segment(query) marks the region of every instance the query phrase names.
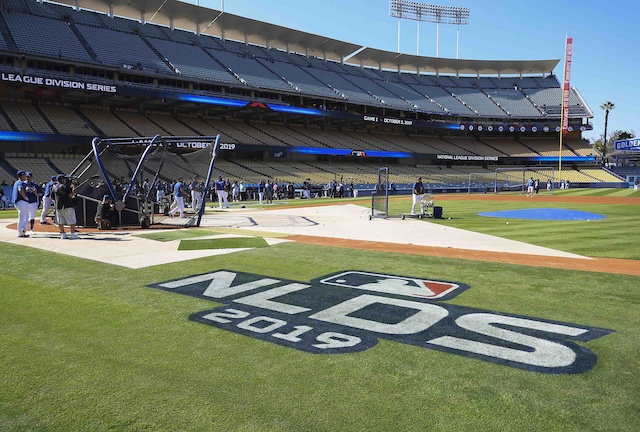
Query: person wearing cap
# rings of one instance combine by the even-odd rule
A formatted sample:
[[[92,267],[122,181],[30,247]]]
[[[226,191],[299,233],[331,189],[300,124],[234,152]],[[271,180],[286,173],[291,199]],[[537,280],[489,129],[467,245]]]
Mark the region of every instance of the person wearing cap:
[[[70,183],[68,177],[64,175],[58,175],[58,184],[55,186],[54,191],[56,207],[56,221],[58,225],[61,239],[75,239],[79,238],[76,231],[76,216],[73,199],[76,194],[74,185]],[[65,225],[69,225],[71,232],[68,236],[65,231]]]
[[[27,180],[26,193],[28,201],[28,222],[30,231],[29,232],[30,236],[35,234],[33,230],[40,197],[42,196],[42,191],[39,185],[33,181],[33,174],[30,172],[26,172],[26,178]]]
[[[239,197],[240,201],[247,201],[247,197],[246,186],[243,181],[244,180],[241,180],[238,186],[239,186]]]
[[[46,219],[49,210],[53,203],[53,199],[52,190],[54,185],[57,184],[57,176],[52,176],[50,181],[46,183],[45,188],[43,194],[43,206],[40,221],[40,225],[47,225],[48,223]]]
[[[164,199],[166,186],[164,181],[160,179],[158,179],[155,186],[156,192],[156,203],[160,205]]]
[[[228,197],[228,193],[226,189],[228,183],[223,179],[222,175],[218,175],[218,179],[215,183],[215,187],[217,195],[218,195],[219,207],[221,210],[223,207],[223,201],[227,209],[229,208]]]
[[[174,196],[170,211],[169,212],[169,216],[173,218],[176,212],[179,212],[180,218],[184,218],[184,212],[185,208],[184,203],[184,197],[189,194],[186,188],[182,177],[178,177],[173,189]]]
[[[102,202],[98,203],[95,219],[94,219],[97,224],[99,230],[106,230],[111,229],[110,215],[115,211],[111,196],[107,194],[103,196]]]
[[[267,179],[264,188],[264,197],[266,201],[268,204],[272,204],[273,200],[273,184],[269,181],[271,180]]]
[[[303,189],[304,197],[307,199],[311,199],[311,187],[312,187],[310,179],[306,179],[303,183]]]
[[[26,172],[20,169],[17,173],[17,179],[13,187],[12,196],[12,200],[16,209],[18,212],[18,221],[17,225],[18,237],[30,237],[27,233],[28,211],[28,199],[26,190],[27,182]]]
[[[257,187],[259,202],[260,206],[261,204],[262,206],[265,193],[265,182],[266,181],[262,180],[258,183]]]
[[[422,181],[422,177],[417,177],[417,181],[413,184],[412,193],[412,197],[413,199],[412,204],[411,215],[417,215],[416,208],[421,201],[425,190]]]
[[[196,212],[198,212],[202,203],[203,183],[199,181],[199,176],[195,175],[192,182],[190,183],[189,188],[191,194],[191,198],[192,202],[191,201],[192,209]]]

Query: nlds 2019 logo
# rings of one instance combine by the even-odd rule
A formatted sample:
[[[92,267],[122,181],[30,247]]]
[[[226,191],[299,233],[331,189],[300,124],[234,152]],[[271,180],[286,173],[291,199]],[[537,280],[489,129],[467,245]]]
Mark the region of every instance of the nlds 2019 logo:
[[[470,286],[458,283],[355,271],[347,271],[315,279],[309,283],[264,277],[252,274],[222,270],[151,285],[155,288],[222,303],[226,305],[190,315],[191,320],[311,353],[332,354],[363,351],[376,345],[380,338],[538,372],[556,374],[582,373],[594,368],[597,359],[595,354],[576,342],[584,343],[608,334],[611,330],[494,312],[444,303],[465,291]]]

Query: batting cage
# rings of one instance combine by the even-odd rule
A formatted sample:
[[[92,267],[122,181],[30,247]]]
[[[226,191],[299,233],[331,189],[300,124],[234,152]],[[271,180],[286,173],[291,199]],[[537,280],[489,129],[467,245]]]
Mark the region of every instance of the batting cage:
[[[371,213],[369,217],[370,220],[374,218],[389,218],[389,167],[378,168],[376,188],[372,195],[371,206]]]
[[[118,138],[93,138],[92,149],[69,175],[77,193],[76,216],[78,226],[97,227],[96,214],[100,203],[109,200],[114,204],[108,216],[108,226],[139,226],[144,229],[155,223],[189,226],[199,226],[212,180],[212,174],[219,147],[220,135],[213,137],[182,137],[157,135],[152,137]],[[190,205],[185,218],[173,221],[167,216],[172,203],[173,186],[181,177],[186,188],[195,184],[200,199],[189,202],[191,197],[186,198]]]
[[[485,172],[469,173],[468,188],[468,193],[478,192],[482,193],[491,192],[495,193],[512,191],[513,192],[521,191],[522,193],[526,193],[528,180],[533,178],[538,184],[539,190],[552,194],[556,186],[555,179],[555,168],[552,166],[541,166],[515,167],[496,168],[493,172]]]

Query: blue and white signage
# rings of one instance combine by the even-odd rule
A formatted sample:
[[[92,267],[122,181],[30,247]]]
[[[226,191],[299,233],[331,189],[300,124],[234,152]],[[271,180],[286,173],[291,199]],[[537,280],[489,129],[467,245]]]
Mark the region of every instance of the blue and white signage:
[[[640,138],[632,138],[634,139],[620,140],[615,141],[615,150],[630,151],[640,151]]]

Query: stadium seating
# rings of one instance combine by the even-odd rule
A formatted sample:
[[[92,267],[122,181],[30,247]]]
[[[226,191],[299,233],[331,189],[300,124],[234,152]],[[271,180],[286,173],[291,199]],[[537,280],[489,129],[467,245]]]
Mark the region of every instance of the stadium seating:
[[[104,110],[85,107],[81,110],[95,126],[99,128],[101,138],[102,137],[129,137],[138,136],[138,134],[110,112]]]
[[[422,112],[441,119],[448,115],[480,122],[486,119],[500,124],[549,117],[555,121],[559,116],[562,91],[557,77],[461,76],[418,74],[366,68],[192,32],[85,10],[80,11],[60,4],[27,0],[5,0],[2,4],[0,49],[27,53],[96,70],[114,71],[150,77],[141,87],[176,90],[166,82],[176,81],[198,94],[224,94],[230,88],[232,96],[249,100],[270,100],[291,95],[312,100],[314,106],[327,102],[325,109],[365,112],[368,107],[377,112],[394,112],[406,118]],[[257,148],[286,147],[309,147],[362,150],[380,150],[432,155],[512,157],[559,156],[557,138],[535,138],[526,136],[476,137],[455,131],[439,136],[427,136],[413,129],[407,133],[396,129],[347,125],[340,128],[316,124],[284,124],[283,118],[241,120],[215,111],[194,109],[193,113],[163,111],[159,104],[143,108],[132,102],[127,108],[99,106],[88,100],[85,105],[65,104],[57,100],[30,100],[31,95],[17,97],[5,95],[0,104],[0,130],[68,135],[76,137],[125,137],[167,135],[221,135],[223,143],[246,144]],[[341,177],[357,183],[373,182],[378,163],[278,160],[219,160],[218,167],[223,174],[251,182],[266,178],[298,182],[311,178],[320,183]],[[398,182],[411,183],[419,173],[432,184],[461,185],[469,174],[485,168],[429,165],[407,166],[390,163]],[[72,171],[75,158],[32,157],[32,171],[44,174],[54,167],[63,172]],[[568,139],[562,152],[563,156],[589,156],[595,151],[589,144],[579,139]],[[571,92],[570,113],[574,116],[590,116],[590,111],[575,89]],[[571,181],[618,181],[583,169]],[[95,82],[114,83],[105,72],[94,75],[78,68]],[[168,169],[171,175],[182,175],[187,166],[176,163]],[[45,71],[51,76],[65,76],[64,68]],[[127,169],[115,174],[127,177]],[[26,73],[43,71],[26,68]]]
[[[543,115],[538,109],[525,98],[523,98],[523,94],[518,90],[512,88],[510,89],[488,89],[484,92],[491,97],[495,102],[501,106],[512,116],[522,118],[535,118]]]
[[[580,168],[579,170],[581,173],[590,177],[594,180],[590,181],[613,182],[618,182],[624,179],[623,177],[615,175],[616,174],[601,169],[592,167],[588,167],[586,168]]]
[[[148,69],[157,73],[163,73],[168,74],[172,72],[168,65],[153,52],[143,41],[140,37],[132,33],[127,33],[110,29],[93,27],[84,25],[77,25],[78,30],[87,41],[96,54],[99,61],[106,65],[118,67],[125,65],[130,65],[140,69]],[[124,51],[122,47],[129,47]]]
[[[438,86],[432,85],[425,85],[420,84],[409,86],[419,94],[425,97],[440,108],[438,111],[447,113],[463,115],[475,115],[476,113],[469,107],[465,105],[460,101],[454,98],[450,92]],[[410,100],[415,103],[413,99]]]
[[[157,113],[147,112],[145,115],[153,124],[161,126],[162,129],[166,131],[168,135],[179,136],[192,136],[199,133],[199,132],[180,121],[172,117],[166,113]],[[202,133],[200,134],[204,135],[206,134]]]
[[[204,79],[216,82],[234,84],[239,84],[239,80],[231,74],[228,69],[216,61],[201,48],[193,45],[187,45],[176,42],[150,38],[149,41],[164,57],[170,59],[171,63],[175,66],[182,76],[194,78]]]
[[[446,90],[456,95],[459,100],[463,102],[465,107],[472,111],[473,114],[492,117],[504,117],[509,115],[505,110],[500,108],[495,102],[488,98],[484,92],[478,89],[472,88],[451,88],[451,87]]]
[[[286,77],[286,80],[292,83],[292,89],[306,94],[329,98],[333,99],[339,97],[339,94],[326,84],[316,79],[313,75],[306,72],[304,70],[293,64],[279,61],[269,62],[263,59],[258,59],[257,61],[273,70],[276,74],[282,77]]]
[[[447,137],[446,141],[453,144],[457,147],[455,154],[469,154],[483,156],[503,156],[503,154],[495,149],[475,139],[467,137]]]
[[[268,89],[282,91],[293,91],[292,87],[284,80],[271,71],[261,63],[250,57],[245,57],[244,54],[240,54],[224,51],[215,50],[207,48],[207,52],[234,74],[238,76],[241,82],[252,86],[258,88]]]
[[[95,132],[85,123],[83,119],[79,117],[77,113],[67,107],[56,105],[50,105],[42,104],[38,106],[44,115],[45,114],[50,123],[54,126],[57,132],[64,135],[91,136],[95,136]]]
[[[560,154],[559,144],[558,140],[554,140],[535,138],[522,138],[518,141],[527,146],[528,148],[535,149],[536,152],[542,156],[559,156]],[[562,156],[577,156],[568,145],[563,145]]]
[[[594,156],[594,150],[593,146],[589,144],[589,142],[585,139],[564,139],[564,145],[571,149],[573,153],[579,156]]]
[[[43,117],[39,113],[33,105],[26,103],[4,102],[2,105],[5,112],[13,123],[20,131],[53,134],[54,132]]]
[[[93,61],[66,21],[16,12],[2,14],[16,46],[20,51],[57,58],[88,62]],[[33,31],[34,27],[38,27],[38,32]]]
[[[535,151],[522,144],[510,137],[484,137],[480,140],[487,145],[500,151],[504,155],[509,155],[515,157],[525,157],[540,156]]]
[[[561,91],[556,77],[472,77],[430,76],[366,69],[253,45],[201,35],[178,29],[172,30],[161,26],[84,10],[79,11],[62,5],[12,0],[5,3],[3,16],[19,50],[49,56],[119,67],[126,66],[161,74],[176,75],[237,86],[243,84],[254,88],[305,94],[378,106],[385,106],[410,111],[503,117],[539,117],[544,112],[557,115],[558,98],[552,93]],[[576,95],[572,95],[571,114],[588,116],[589,112]],[[520,90],[525,92],[539,108],[535,107],[525,96],[514,92]],[[40,29],[37,37],[30,29],[35,25]],[[7,43],[0,37],[0,48]]]

